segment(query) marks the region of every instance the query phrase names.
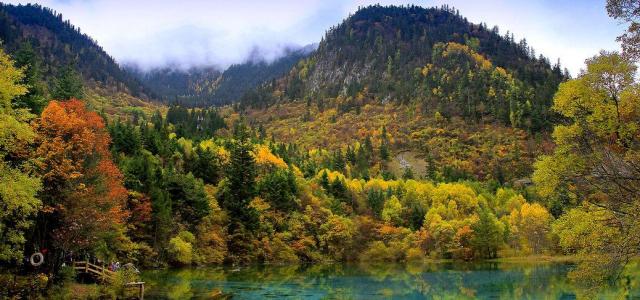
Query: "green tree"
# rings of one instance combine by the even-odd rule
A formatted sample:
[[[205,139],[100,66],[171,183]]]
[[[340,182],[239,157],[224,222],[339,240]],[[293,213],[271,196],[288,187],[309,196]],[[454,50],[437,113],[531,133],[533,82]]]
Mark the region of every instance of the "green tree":
[[[320,181],[320,185],[326,190],[324,191],[329,191],[330,187],[330,184],[327,171],[323,169],[323,173],[321,175]]]
[[[55,82],[54,90],[51,95],[52,98],[57,100],[80,99],[84,98],[83,86],[82,79],[80,75],[75,69],[73,65],[66,65],[60,72]]]
[[[368,190],[367,195],[367,202],[374,216],[380,218],[381,216],[385,198],[384,196],[384,192],[380,189],[373,188]],[[424,215],[420,217],[423,219]]]
[[[389,143],[387,133],[386,126],[383,126],[380,138],[381,139],[380,152],[380,158],[384,161],[388,161],[390,157],[389,148]]]
[[[185,175],[171,172],[165,179],[165,187],[171,198],[173,212],[178,213],[183,223],[188,224],[193,228],[198,224],[201,219],[209,214],[210,210],[209,204],[207,199],[202,180],[194,177],[191,173]]]
[[[496,258],[498,249],[503,243],[504,227],[495,216],[489,208],[482,208],[479,212],[479,217],[477,221],[472,224],[471,228],[473,231],[473,236],[471,240],[472,247],[475,249],[476,255],[482,258]]]
[[[403,208],[398,198],[393,194],[384,204],[381,214],[382,220],[388,223],[398,226],[402,224],[402,220],[401,216],[402,214]]]
[[[402,179],[408,180],[406,179],[414,179],[414,174],[412,168],[410,166],[408,166],[403,169]]]
[[[193,234],[187,231],[181,231],[178,235],[172,238],[169,242],[169,246],[168,251],[171,257],[171,259],[175,264],[182,265],[189,265],[193,263],[194,257],[194,249],[193,245],[195,242],[195,238]]]
[[[349,197],[348,197],[346,185],[342,178],[337,178],[332,182],[331,183],[330,188],[330,192],[334,197],[336,200],[343,201],[347,201]]]
[[[243,225],[243,227],[249,230],[255,230],[258,226],[258,214],[256,210],[248,205],[256,194],[256,166],[255,159],[252,153],[254,148],[249,138],[249,131],[243,123],[238,123],[234,131],[234,140],[230,146],[230,162],[226,169],[226,183],[223,188],[220,197],[222,207],[228,210],[231,221],[231,232]]]
[[[30,42],[24,42],[16,53],[15,56],[16,66],[24,69],[24,77],[21,83],[28,87],[28,92],[23,95],[17,97],[13,107],[19,108],[29,108],[31,112],[37,114],[41,113],[47,101],[45,84],[42,79],[41,63]]]
[[[295,176],[291,170],[285,170],[279,169],[265,175],[258,185],[258,189],[261,196],[272,204],[277,209],[288,212],[297,208],[296,198],[298,190],[296,183]]]

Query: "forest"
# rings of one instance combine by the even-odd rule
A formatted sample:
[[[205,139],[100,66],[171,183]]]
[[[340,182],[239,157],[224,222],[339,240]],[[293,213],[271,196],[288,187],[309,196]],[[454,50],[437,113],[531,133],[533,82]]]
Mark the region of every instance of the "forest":
[[[31,17],[40,7],[3,5],[0,14],[0,182],[0,295],[10,297],[70,297],[70,258],[130,262],[142,269],[221,265],[279,265],[336,262],[374,262],[474,261],[529,257],[568,257],[577,264],[568,276],[589,290],[615,281],[640,250],[640,87],[637,78],[639,4],[632,1],[607,1],[609,16],[632,24],[620,39],[624,51],[595,53],[575,78],[527,45],[482,24],[471,24],[454,9],[368,5],[330,29],[313,53],[296,52],[273,68],[260,64],[236,65],[220,75],[214,70],[197,71],[197,79],[223,78],[217,85],[234,85],[234,79],[247,85],[215,90],[226,105],[196,105],[214,92],[207,81],[190,101],[161,101],[143,106],[99,106],[112,95],[127,94],[128,104],[158,96],[177,99],[190,86],[189,75],[159,71],[142,78],[120,67],[86,35],[78,41],[74,26],[51,13],[51,20]],[[53,46],[24,38],[17,29],[35,22],[58,23]],[[100,292],[108,298],[122,297],[123,291],[114,284]],[[31,253],[43,253],[43,266],[32,267]]]

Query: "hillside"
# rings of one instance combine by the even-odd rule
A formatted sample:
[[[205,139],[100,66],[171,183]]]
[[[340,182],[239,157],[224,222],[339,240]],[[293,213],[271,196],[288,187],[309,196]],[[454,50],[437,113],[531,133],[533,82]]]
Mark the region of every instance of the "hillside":
[[[516,43],[510,35],[500,36],[497,28],[489,29],[483,24],[472,24],[450,8],[386,7],[376,6],[363,7],[339,25],[330,29],[316,51],[309,58],[301,60],[287,75],[276,81],[266,83],[244,95],[240,106],[251,121],[262,126],[267,136],[273,136],[276,140],[297,145],[303,149],[316,149],[342,152],[357,151],[369,138],[374,147],[388,147],[388,158],[376,154],[367,164],[350,170],[355,177],[385,174],[401,177],[408,169],[418,176],[435,176],[444,180],[472,179],[511,182],[530,175],[536,156],[550,151],[548,131],[555,118],[550,108],[557,85],[568,77],[558,64],[552,66],[544,56],[537,57],[524,41]]]
[[[166,103],[179,103],[190,106],[207,106],[216,89],[217,82],[221,75],[221,71],[215,67],[195,67],[185,70],[175,66],[171,66],[147,70],[142,70],[135,66],[127,66],[126,70],[132,74],[152,90],[158,95],[158,99]]]
[[[316,45],[309,45],[299,49],[288,49],[283,56],[272,62],[266,62],[263,60],[250,60],[242,64],[234,64],[224,71],[218,83],[216,91],[213,98],[215,104],[228,104],[239,100],[247,91],[252,89],[267,81],[274,80],[281,77],[289,72],[293,66],[301,60],[309,56],[314,50]]]
[[[91,86],[98,85],[119,92],[124,92],[137,97],[147,98],[149,91],[135,78],[120,67],[115,60],[100,47],[95,40],[82,32],[68,21],[51,9],[34,4],[16,6],[7,4],[0,4],[0,37],[4,49],[9,53],[17,53],[25,43],[29,43],[41,62],[41,69],[46,82],[53,83],[55,78],[66,66],[71,65],[80,72],[85,82]]]
[[[320,43],[317,51],[307,59],[301,61],[281,80],[258,89],[258,96],[244,98],[244,103],[249,106],[264,106],[264,102],[271,103],[300,99],[317,103],[326,98],[343,97],[347,109],[359,104],[355,103],[359,94],[365,94],[370,102],[425,103],[425,109],[439,112],[448,116],[459,115],[476,120],[489,115],[507,125],[514,125],[534,131],[551,127],[552,117],[548,111],[554,93],[559,83],[567,77],[558,64],[552,66],[546,58],[537,56],[524,40],[516,44],[510,34],[500,35],[497,28],[488,28],[483,24],[472,24],[449,7],[437,8],[382,6],[375,5],[360,9],[339,25],[331,28]],[[501,110],[500,115],[492,113]]]

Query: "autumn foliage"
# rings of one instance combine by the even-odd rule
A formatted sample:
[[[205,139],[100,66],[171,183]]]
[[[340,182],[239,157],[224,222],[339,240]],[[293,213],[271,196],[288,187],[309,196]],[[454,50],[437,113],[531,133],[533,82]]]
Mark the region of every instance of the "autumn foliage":
[[[39,167],[45,186],[44,201],[45,211],[49,213],[49,221],[54,224],[53,236],[55,244],[63,249],[72,250],[84,249],[95,245],[100,238],[117,231],[127,216],[123,206],[127,198],[127,191],[122,184],[123,176],[113,162],[109,150],[110,138],[102,118],[96,113],[87,110],[83,102],[73,99],[65,102],[51,101],[44,110],[36,127],[40,140],[36,155],[41,158]]]

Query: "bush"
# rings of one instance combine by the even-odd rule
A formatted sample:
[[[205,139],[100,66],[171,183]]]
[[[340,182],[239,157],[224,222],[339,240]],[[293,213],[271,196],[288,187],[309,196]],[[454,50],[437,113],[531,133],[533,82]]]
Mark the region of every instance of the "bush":
[[[395,261],[395,256],[392,250],[387,247],[382,241],[375,241],[370,244],[369,248],[362,253],[360,257],[360,261],[370,261],[374,262],[391,261]]]
[[[406,252],[406,261],[420,261],[424,260],[425,256],[422,250],[418,248],[409,248]]]
[[[179,265],[190,265],[193,261],[194,256],[192,243],[195,242],[195,237],[190,232],[186,231],[182,231],[176,237],[172,238],[169,242],[169,249],[168,249],[170,256],[172,262]]]

